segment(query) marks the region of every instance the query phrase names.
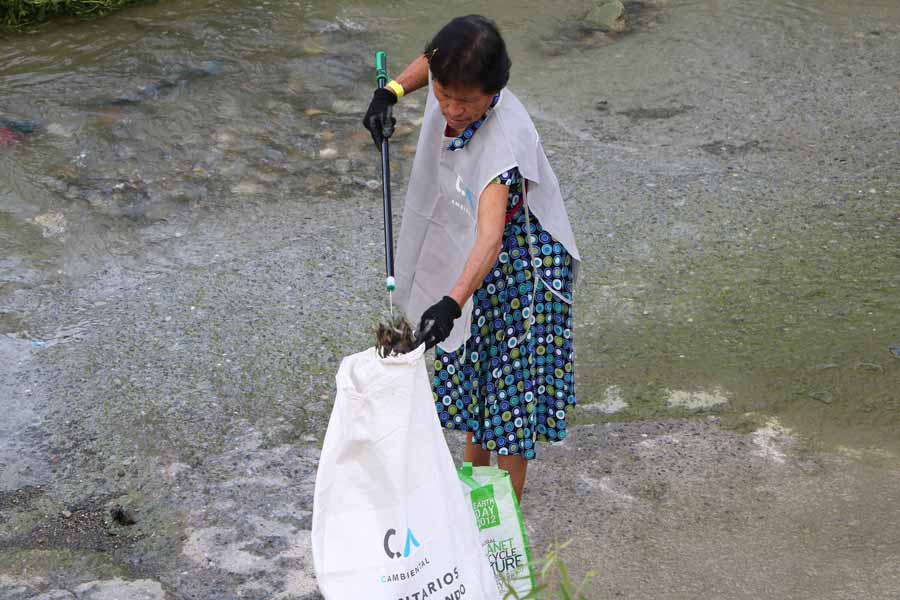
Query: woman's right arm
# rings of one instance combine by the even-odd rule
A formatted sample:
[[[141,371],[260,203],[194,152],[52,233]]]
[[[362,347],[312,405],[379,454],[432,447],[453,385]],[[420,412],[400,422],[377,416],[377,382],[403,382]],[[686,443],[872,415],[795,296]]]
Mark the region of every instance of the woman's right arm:
[[[395,79],[403,88],[404,94],[408,94],[428,85],[428,72],[429,66],[425,55],[421,55],[411,62]]]

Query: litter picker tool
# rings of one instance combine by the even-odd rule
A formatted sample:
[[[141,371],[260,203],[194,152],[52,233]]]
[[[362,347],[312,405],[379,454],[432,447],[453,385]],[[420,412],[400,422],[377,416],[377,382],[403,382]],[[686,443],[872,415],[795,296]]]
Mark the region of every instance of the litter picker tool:
[[[412,328],[402,315],[394,315],[392,294],[395,290],[392,219],[390,180],[389,143],[387,137],[383,137],[381,144],[385,250],[386,278],[385,282],[389,300],[390,318],[387,323],[381,322],[376,329],[376,347],[381,357],[385,357],[408,353],[414,348]],[[379,89],[384,88],[388,80],[387,74],[386,55],[385,51],[378,51],[375,56],[376,84]],[[388,110],[386,128],[392,128],[390,108]]]
[[[393,244],[390,178],[389,139],[383,138],[381,146],[383,193],[384,223],[386,270],[386,288],[388,292],[391,315],[393,316],[392,292],[397,288],[394,276],[394,267]],[[387,75],[386,52],[378,51],[375,56],[376,84],[378,88],[383,88],[388,80]]]

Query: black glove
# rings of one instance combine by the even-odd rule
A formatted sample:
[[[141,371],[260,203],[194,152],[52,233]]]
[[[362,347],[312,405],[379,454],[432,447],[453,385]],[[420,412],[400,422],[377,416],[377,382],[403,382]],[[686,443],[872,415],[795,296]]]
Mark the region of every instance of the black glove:
[[[425,342],[426,350],[430,349],[447,338],[452,330],[454,319],[461,317],[461,308],[453,298],[446,296],[423,313],[413,346],[416,347]]]
[[[389,90],[385,88],[375,89],[372,100],[364,117],[363,122],[364,127],[370,132],[377,148],[381,149],[383,139],[388,139],[393,135],[396,120],[392,115],[392,107],[397,101],[397,97]]]

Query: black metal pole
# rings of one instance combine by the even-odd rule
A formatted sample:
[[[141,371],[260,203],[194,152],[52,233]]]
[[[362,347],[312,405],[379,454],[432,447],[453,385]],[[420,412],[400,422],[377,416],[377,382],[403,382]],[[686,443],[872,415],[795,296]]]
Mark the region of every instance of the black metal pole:
[[[393,247],[392,218],[390,185],[389,140],[383,139],[381,147],[383,191],[384,225],[385,245],[386,273],[387,273],[386,286],[390,293],[395,289]],[[378,51],[375,58],[376,82],[378,88],[383,88],[387,82],[386,52]]]
[[[394,275],[393,239],[392,230],[392,213],[391,204],[390,181],[389,142],[386,138],[382,143],[381,151],[382,155],[383,202],[384,212],[384,222],[386,265],[387,276],[389,279],[389,288]]]

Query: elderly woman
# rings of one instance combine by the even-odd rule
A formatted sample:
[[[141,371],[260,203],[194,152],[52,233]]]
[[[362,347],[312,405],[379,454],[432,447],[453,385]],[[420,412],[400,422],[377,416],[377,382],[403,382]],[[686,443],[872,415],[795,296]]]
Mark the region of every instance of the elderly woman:
[[[572,295],[579,258],[557,180],[542,149],[534,124],[518,99],[506,88],[511,64],[501,35],[493,22],[479,15],[455,18],[438,32],[419,57],[383,89],[376,90],[364,120],[378,147],[393,131],[392,105],[411,92],[428,86],[425,113],[407,193],[397,252],[398,302],[410,316],[422,314],[416,339],[436,349],[433,391],[442,426],[468,433],[464,459],[476,465],[489,465],[491,452],[498,455],[498,466],[508,472],[521,502],[528,461],[537,457],[537,441],[559,442],[566,437],[566,412],[575,404]]]

